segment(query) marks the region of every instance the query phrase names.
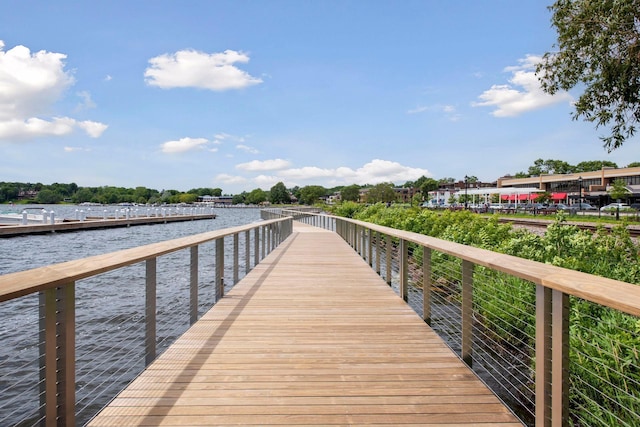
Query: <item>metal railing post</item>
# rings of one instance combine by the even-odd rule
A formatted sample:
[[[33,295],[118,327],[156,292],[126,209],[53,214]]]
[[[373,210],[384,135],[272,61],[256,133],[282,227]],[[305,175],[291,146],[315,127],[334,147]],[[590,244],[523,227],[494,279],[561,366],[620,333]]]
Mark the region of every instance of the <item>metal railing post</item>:
[[[156,257],[146,260],[145,310],[145,367],[152,363],[156,356],[156,295],[157,273],[157,259]]]
[[[462,308],[461,312],[462,318],[462,337],[461,358],[468,366],[472,366],[472,352],[473,330],[473,271],[474,265],[471,261],[462,260]]]
[[[368,228],[367,231],[368,249],[368,253],[367,257],[368,259],[368,263],[370,267],[373,266],[373,243],[372,239],[373,233],[372,229]]]
[[[431,248],[425,247],[423,245],[423,270],[422,268],[423,276],[423,320],[429,325],[431,325],[431,299],[432,277],[432,267],[431,263],[432,259],[432,255]]]
[[[75,333],[75,283],[71,283],[57,289],[58,301],[58,378],[59,385],[58,392],[59,405],[58,406],[58,425],[75,426]]]
[[[390,287],[392,283],[392,241],[391,237],[388,233],[385,237],[385,244],[386,266],[386,282]]]
[[[250,257],[251,253],[250,240],[250,231],[248,230],[246,231],[245,232],[245,274],[248,274],[250,271]]]
[[[47,426],[75,426],[75,282],[59,287],[51,288],[41,292],[39,296],[40,326],[40,342],[39,346],[40,358],[40,410],[41,424]]]
[[[536,287],[536,309],[535,358],[536,362],[535,371],[535,411],[536,427],[551,427],[551,340],[552,290],[542,285],[537,284]]]
[[[198,315],[198,258],[199,246],[195,245],[190,248],[190,324],[193,325],[197,321]]]
[[[256,227],[254,230],[254,266],[258,265],[260,259],[259,257],[259,253],[260,233],[260,227]]]
[[[399,265],[400,283],[399,290],[400,296],[405,302],[408,301],[408,244],[406,240],[400,238],[399,245]]]
[[[569,312],[570,306],[569,295],[557,290],[552,290],[552,365],[551,382],[552,392],[551,401],[552,426],[557,427],[568,425],[569,392]]]
[[[375,266],[375,270],[378,275],[380,275],[381,269],[381,262],[380,258],[381,250],[381,242],[380,244],[381,237],[381,233],[376,231],[375,254],[376,261]]]
[[[216,256],[215,275],[216,301],[219,301],[224,295],[224,238],[223,237],[216,239]]]
[[[233,236],[233,285],[237,284],[239,280],[239,236],[236,232]]]

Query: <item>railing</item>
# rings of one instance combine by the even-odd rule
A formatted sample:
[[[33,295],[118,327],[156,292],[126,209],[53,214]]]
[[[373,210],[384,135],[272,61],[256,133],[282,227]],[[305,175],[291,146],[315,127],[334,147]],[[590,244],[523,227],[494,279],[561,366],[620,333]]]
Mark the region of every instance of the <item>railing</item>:
[[[640,405],[640,286],[587,274],[412,233],[350,219],[306,212],[282,210],[270,212],[271,216],[288,215],[300,221],[337,232],[397,291],[448,344],[526,424],[540,426],[578,425],[583,426],[637,426]]]
[[[286,218],[215,231],[82,259],[0,276],[0,339],[4,347],[0,357],[0,425],[61,425],[72,426],[85,423],[180,334],[192,323],[240,279],[242,260],[245,274],[292,232],[292,219]],[[185,289],[187,303],[177,310],[180,289]],[[168,276],[170,282],[161,289],[158,284],[160,274]],[[16,348],[6,348],[8,341],[20,343]],[[116,301],[122,307],[112,307],[112,301]],[[225,276],[233,278],[225,283]]]

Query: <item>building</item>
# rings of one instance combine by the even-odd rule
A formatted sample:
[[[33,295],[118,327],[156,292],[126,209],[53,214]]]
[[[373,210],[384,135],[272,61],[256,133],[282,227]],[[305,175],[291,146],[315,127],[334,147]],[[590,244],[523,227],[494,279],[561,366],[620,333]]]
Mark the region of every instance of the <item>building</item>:
[[[630,195],[624,201],[630,203],[638,202],[640,198],[640,166],[631,168],[604,168],[598,171],[593,171],[569,174],[557,174],[543,175],[525,178],[501,177],[497,182],[497,188],[510,188],[514,189],[523,188],[533,188],[553,194],[553,199],[560,202],[573,204],[581,200],[598,206],[602,206],[615,201],[610,198],[608,191],[615,180],[623,180]]]

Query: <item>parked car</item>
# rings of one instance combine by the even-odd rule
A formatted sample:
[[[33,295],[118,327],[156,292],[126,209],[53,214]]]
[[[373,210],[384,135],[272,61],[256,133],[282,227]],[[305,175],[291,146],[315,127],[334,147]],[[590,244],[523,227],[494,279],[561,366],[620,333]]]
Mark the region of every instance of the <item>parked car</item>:
[[[635,210],[640,211],[640,203],[632,203],[630,206],[630,208]]]
[[[614,211],[618,209],[620,210],[631,209],[631,208],[628,204],[622,203],[612,203],[607,205],[600,208],[600,211]]]
[[[584,211],[584,210],[589,211],[596,210],[598,209],[594,206],[588,203],[579,203],[578,208],[579,206],[579,210]],[[640,207],[640,204],[639,205]]]
[[[576,213],[578,209],[576,206],[572,206],[561,203],[559,203],[555,205],[557,210],[563,211],[568,213],[571,215],[575,214]]]

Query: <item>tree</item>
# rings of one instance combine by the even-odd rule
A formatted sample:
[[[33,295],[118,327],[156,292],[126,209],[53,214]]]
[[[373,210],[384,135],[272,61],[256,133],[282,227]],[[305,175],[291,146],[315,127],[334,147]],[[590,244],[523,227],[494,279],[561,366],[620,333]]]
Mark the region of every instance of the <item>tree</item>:
[[[534,161],[534,163],[528,170],[528,174],[531,176],[538,176],[544,174],[561,174],[572,173],[576,169],[565,161],[550,159],[545,160],[541,159],[538,159]]]
[[[584,161],[579,163],[575,166],[574,171],[576,173],[593,171],[597,171],[602,169],[605,167],[609,167],[618,168],[617,164],[613,162],[609,161]]]
[[[246,196],[246,203],[258,205],[261,204],[267,200],[267,195],[265,191],[261,189],[258,188],[253,190]]]
[[[55,204],[60,202],[64,197],[59,193],[49,189],[43,189],[38,192],[36,199],[37,203],[50,204]]]
[[[270,193],[270,202],[274,204],[287,204],[291,203],[290,195],[284,184],[281,182],[279,182],[272,187],[271,186]]]
[[[244,204],[246,203],[246,199],[247,193],[245,192],[240,193],[242,194],[237,194],[232,197],[232,204],[236,205],[240,204]]]
[[[608,153],[618,148],[635,133],[635,123],[640,120],[640,26],[638,20],[640,0],[603,0],[599,1],[583,0],[557,0],[548,8],[552,13],[552,24],[558,32],[557,51],[545,53],[536,71],[544,91],[553,95],[561,90],[567,91],[577,86],[585,89],[575,104],[574,119],[582,118],[596,124],[596,129],[611,124],[609,135],[600,137]]]
[[[358,185],[354,184],[343,188],[340,193],[342,202],[343,201],[349,201],[358,202],[360,198],[360,188]]]
[[[635,167],[640,167],[640,162],[631,162],[633,163],[629,163],[626,167],[630,168]]]
[[[371,187],[367,195],[367,203],[375,203],[379,202],[388,203],[395,202],[397,197],[394,189],[394,185],[390,183],[381,183]]]
[[[424,199],[426,199],[430,191],[434,191],[438,189],[439,187],[439,182],[436,180],[432,178],[426,178],[420,183],[419,187]]]
[[[307,205],[312,205],[320,200],[320,198],[326,195],[326,190],[324,187],[316,185],[312,185],[310,186],[305,186],[299,190],[299,199],[300,203]]]
[[[625,198],[630,194],[630,190],[628,189],[625,181],[621,179],[616,179],[612,184],[608,191],[611,198],[615,200],[619,200]]]

